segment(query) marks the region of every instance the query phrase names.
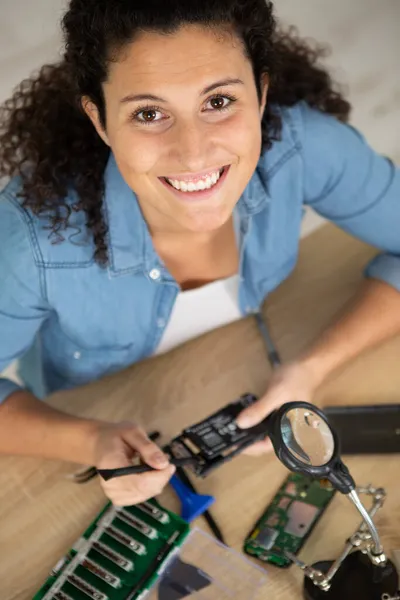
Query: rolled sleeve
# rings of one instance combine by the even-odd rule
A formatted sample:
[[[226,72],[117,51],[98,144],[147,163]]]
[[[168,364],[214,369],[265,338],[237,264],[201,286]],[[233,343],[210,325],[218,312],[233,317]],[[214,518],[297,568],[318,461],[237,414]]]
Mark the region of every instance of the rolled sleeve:
[[[395,288],[400,292],[400,256],[398,256],[387,254],[380,254],[371,261],[367,266],[364,273],[366,277],[376,279],[385,282]]]
[[[302,102],[299,106],[300,118],[299,136],[304,172],[304,202],[309,205],[318,213],[333,222],[339,227],[363,241],[383,251],[367,267],[364,272],[367,277],[379,279],[388,283],[400,291],[400,170],[390,159],[375,152],[360,133],[352,127],[342,123],[333,117],[309,107]]]
[[[22,389],[19,385],[8,379],[4,378],[0,378],[0,404],[5,401],[7,397],[13,393]]]

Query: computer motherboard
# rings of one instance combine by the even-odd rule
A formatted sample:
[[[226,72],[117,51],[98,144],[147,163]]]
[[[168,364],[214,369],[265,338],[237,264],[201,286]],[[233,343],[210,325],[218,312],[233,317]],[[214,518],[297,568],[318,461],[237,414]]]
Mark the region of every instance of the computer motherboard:
[[[313,529],[333,498],[335,491],[327,480],[316,480],[304,475],[292,473],[286,479],[246,539],[244,545],[244,552],[264,562],[270,563],[280,567],[287,567],[291,565],[291,561],[285,554],[286,550],[294,554],[298,553]]]
[[[134,506],[118,508],[109,503],[94,520],[78,541],[57,564],[44,585],[32,600],[137,600],[144,597],[155,582],[173,553],[181,547],[189,532],[189,525],[175,514],[162,507],[153,499]]]

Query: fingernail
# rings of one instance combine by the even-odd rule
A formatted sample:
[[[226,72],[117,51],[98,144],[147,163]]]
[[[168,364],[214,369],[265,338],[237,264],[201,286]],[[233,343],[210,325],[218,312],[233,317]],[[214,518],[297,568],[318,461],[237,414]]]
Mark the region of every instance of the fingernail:
[[[252,419],[249,417],[245,416],[237,419],[237,425],[241,428],[245,429],[251,426],[252,424]]]
[[[154,454],[152,458],[153,458],[154,462],[160,465],[166,464],[168,461],[167,462],[167,457],[162,453],[160,452],[158,452]]]

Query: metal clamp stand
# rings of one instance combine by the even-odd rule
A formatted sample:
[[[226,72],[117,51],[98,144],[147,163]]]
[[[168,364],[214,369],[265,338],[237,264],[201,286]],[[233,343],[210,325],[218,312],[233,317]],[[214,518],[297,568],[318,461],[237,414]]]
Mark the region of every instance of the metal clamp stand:
[[[327,478],[336,489],[347,496],[361,515],[363,520],[356,532],[349,538],[342,553],[336,561],[321,561],[309,566],[302,562],[293,554],[286,552],[287,556],[304,571],[304,599],[309,600],[400,600],[397,593],[399,576],[395,566],[384,554],[377,530],[372,519],[385,500],[385,490],[370,486],[363,488],[356,488],[354,480],[340,457],[340,444],[336,433],[331,427],[326,416],[313,405],[303,402],[290,402],[273,412],[268,419],[268,432],[278,459],[290,470],[318,478]],[[281,360],[272,341],[263,315],[260,311],[255,316],[258,327],[264,340],[270,362],[273,368],[281,364]],[[369,512],[364,507],[356,491],[373,497],[373,505]]]
[[[375,544],[364,520],[355,532],[348,540],[340,556],[334,561],[321,561],[310,566],[301,561],[293,554],[286,552],[287,556],[299,567],[303,570],[305,575],[304,588],[304,597],[308,600],[333,599],[348,600],[381,600],[395,597],[398,584],[398,576],[394,565],[383,553],[375,554],[374,550]],[[386,496],[385,490],[368,486],[357,488],[357,492],[371,496],[373,500],[372,508],[367,513],[371,520],[383,504]]]

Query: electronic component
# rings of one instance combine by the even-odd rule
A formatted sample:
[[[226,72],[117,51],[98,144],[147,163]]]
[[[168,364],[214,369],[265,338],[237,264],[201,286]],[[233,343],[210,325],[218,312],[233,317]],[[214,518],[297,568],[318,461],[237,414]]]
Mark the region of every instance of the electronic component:
[[[266,526],[256,531],[253,539],[257,546],[263,549],[263,550],[267,550],[271,549],[275,541],[279,534],[279,531],[268,526]]]
[[[120,578],[114,575],[101,566],[97,563],[91,559],[85,557],[81,563],[82,567],[83,567],[95,575],[103,581],[115,588],[121,587],[121,582]]]
[[[80,591],[84,592],[84,594],[93,600],[109,600],[108,596],[100,591],[100,590],[96,588],[91,585],[86,581],[73,573],[67,576],[67,582],[76,588]]]
[[[67,594],[61,591],[60,591],[58,592],[57,592],[53,598],[55,599],[53,600],[73,600],[73,598]]]
[[[133,538],[117,528],[111,525],[105,530],[105,534],[113,538],[118,542],[123,545],[128,547],[131,551],[137,554],[145,554],[145,549],[143,545],[138,542]],[[119,521],[116,521],[117,526]]]
[[[33,600],[135,600],[143,597],[153,585],[169,559],[183,543],[189,532],[189,525],[179,517],[161,507],[153,498],[141,506],[133,506],[117,508],[109,503],[97,517],[63,559],[59,561],[41,590],[34,596]],[[133,530],[137,535],[137,540],[133,537]]]
[[[158,521],[158,522],[163,523],[169,523],[169,518],[168,513],[157,508],[149,502],[145,501],[137,505],[137,508]]]
[[[118,566],[127,571],[133,570],[133,563],[114,550],[102,543],[98,541],[97,542],[93,542],[92,549],[100,554]]]
[[[289,567],[291,562],[284,552],[288,551],[295,555],[299,552],[314,527],[328,506],[335,493],[329,482],[316,480],[309,477],[294,473],[289,475],[244,542],[244,552],[266,562],[271,563],[280,567]]]
[[[306,495],[301,494],[302,501],[293,501],[287,511],[287,515],[288,519],[284,529],[287,534],[301,538],[306,535],[314,522],[316,517],[319,512],[319,508],[305,502]]]
[[[236,401],[228,405],[202,421],[185,429],[182,434],[172,440],[167,449],[175,459],[193,459],[193,463],[188,468],[192,469],[196,475],[204,477],[214,469],[232,458],[257,441],[266,438],[267,432],[265,421],[252,428],[242,429],[237,426],[236,419],[243,410],[257,401],[257,397],[250,394],[245,394]]]
[[[150,539],[154,539],[158,537],[157,531],[155,528],[148,525],[139,518],[135,516],[126,510],[117,508],[117,515],[118,519],[124,522],[134,529],[138,531],[143,535]],[[117,520],[113,523],[117,526]]]
[[[169,554],[171,548],[175,543],[180,532],[174,532],[164,543],[164,544],[150,564],[140,580],[136,584],[130,592],[126,598],[126,600],[132,600],[137,598],[137,593],[141,591],[143,585],[148,577],[159,569],[159,565],[163,562],[164,558]]]
[[[278,504],[278,508],[285,510],[289,505],[291,501],[291,499],[287,497],[282,497],[279,502]]]

